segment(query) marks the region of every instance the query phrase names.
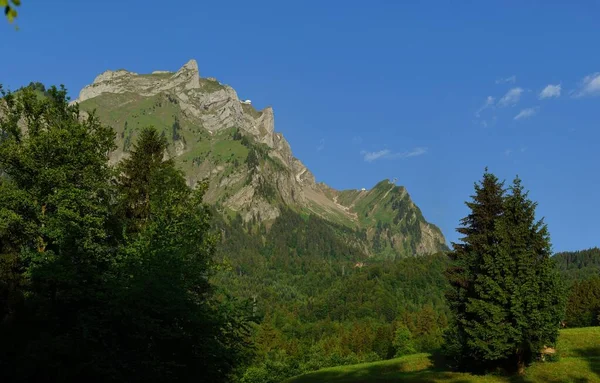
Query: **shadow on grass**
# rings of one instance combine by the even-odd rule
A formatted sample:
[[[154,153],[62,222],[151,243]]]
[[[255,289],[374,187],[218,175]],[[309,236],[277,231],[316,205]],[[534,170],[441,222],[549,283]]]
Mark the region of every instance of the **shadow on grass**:
[[[573,350],[573,357],[565,358],[564,361],[535,363],[527,368],[527,374],[523,376],[512,376],[499,373],[495,374],[461,374],[448,370],[446,361],[442,355],[438,353],[427,355],[422,354],[409,357],[405,360],[393,360],[361,365],[345,366],[318,371],[294,378],[293,383],[392,383],[400,382],[423,383],[445,382],[460,383],[470,383],[488,381],[499,381],[511,383],[535,383],[539,382],[552,383],[563,383],[567,382],[580,383],[600,382],[600,345],[587,348]],[[497,379],[488,379],[495,376]]]
[[[588,363],[589,370],[595,374],[600,379],[600,345],[596,346],[577,349],[574,350],[574,354],[579,357],[586,360]]]
[[[451,372],[442,370],[440,365],[434,366],[429,365],[429,360],[424,358],[422,367],[409,362],[402,362],[391,364],[376,364],[353,370],[341,368],[333,370],[324,370],[315,372],[296,378],[293,383],[385,383],[400,382],[423,383],[434,383],[446,380],[452,380],[453,383],[469,383],[469,381],[464,379],[456,380],[456,376]]]

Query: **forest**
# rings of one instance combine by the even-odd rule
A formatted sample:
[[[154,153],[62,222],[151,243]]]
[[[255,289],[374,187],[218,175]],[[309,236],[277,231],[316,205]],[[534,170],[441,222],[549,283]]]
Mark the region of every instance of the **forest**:
[[[517,178],[509,188],[486,171],[473,201],[467,203],[472,213],[459,224],[464,240],[448,252],[393,260],[367,259],[363,251],[345,240],[349,229],[288,208],[268,227],[260,222],[243,222],[239,215],[224,216],[203,202],[205,183],[191,189],[172,160],[163,157],[167,142],[151,127],[142,129],[129,157],[112,167],[107,156],[114,147],[114,131],[92,115],[83,118],[76,105],[69,105],[65,89],[34,84],[14,93],[2,91],[0,118],[0,370],[2,381],[70,381],[135,382],[191,381],[269,383],[325,367],[383,360],[412,353],[442,351],[456,370],[475,366],[485,371],[501,366],[509,371],[531,362],[541,343],[555,343],[560,321],[569,328],[600,325],[600,249],[552,254],[546,225],[535,219],[535,203],[529,200]],[[488,331],[495,335],[484,345],[466,338]],[[519,305],[528,309],[513,315],[509,304],[519,298]],[[519,353],[509,351],[519,343]]]

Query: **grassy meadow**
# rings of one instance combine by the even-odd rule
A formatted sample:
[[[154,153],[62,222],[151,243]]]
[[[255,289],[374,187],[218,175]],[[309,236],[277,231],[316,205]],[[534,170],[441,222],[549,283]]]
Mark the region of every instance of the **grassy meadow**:
[[[600,327],[590,327],[561,330],[558,346],[559,360],[555,362],[538,362],[528,367],[525,376],[510,377],[494,375],[474,375],[466,373],[457,373],[448,371],[436,366],[434,359],[431,354],[416,354],[395,359],[377,362],[328,368],[298,376],[285,381],[285,383],[380,383],[403,382],[430,383],[438,382],[451,383],[519,383],[536,382],[559,383],[583,383],[600,382]]]

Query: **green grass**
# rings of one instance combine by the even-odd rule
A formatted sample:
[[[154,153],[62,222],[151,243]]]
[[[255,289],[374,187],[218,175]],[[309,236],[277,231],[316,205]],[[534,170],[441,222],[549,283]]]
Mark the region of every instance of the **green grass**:
[[[199,82],[200,82],[201,87],[202,91],[206,93],[210,93],[218,91],[224,89],[225,87],[218,82],[218,81],[206,79],[207,78],[200,78]]]
[[[512,377],[493,375],[476,375],[452,372],[436,367],[433,358],[430,354],[416,354],[386,361],[328,368],[305,374],[286,380],[285,383],[378,383],[405,382],[428,383],[440,382],[457,383],[492,383],[496,382],[517,383],[542,382],[555,383],[583,383],[600,382],[600,327],[561,330],[558,349],[560,355],[560,360],[556,362],[535,363],[528,367],[525,376],[521,377],[516,376]]]
[[[248,154],[248,149],[244,146],[238,141],[226,140],[221,141],[217,141],[213,144],[212,151],[212,157],[221,162],[225,161],[229,159],[237,159],[242,162],[245,160]]]

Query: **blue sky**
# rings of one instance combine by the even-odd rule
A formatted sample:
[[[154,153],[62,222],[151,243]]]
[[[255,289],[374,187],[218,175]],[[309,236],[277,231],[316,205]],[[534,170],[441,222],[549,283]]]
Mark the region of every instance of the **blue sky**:
[[[457,240],[455,229],[467,210],[463,203],[473,192],[473,183],[481,178],[485,166],[508,182],[518,173],[533,199],[539,202],[538,215],[546,217],[555,251],[587,248],[600,244],[600,159],[595,149],[600,141],[600,96],[599,3],[592,1],[558,4],[536,1],[434,2],[422,1],[230,1],[226,2],[182,1],[171,3],[144,0],[92,2],[23,0],[18,20],[19,32],[5,22],[0,24],[1,41],[0,82],[13,89],[31,81],[66,85],[73,98],[103,70],[124,68],[142,73],[154,70],[176,70],[192,57],[198,60],[201,76],[214,77],[234,87],[242,98],[250,98],[257,107],[274,106],[277,130],[283,132],[296,154],[320,180],[340,189],[370,187],[382,179],[396,177],[407,189],[428,220],[440,226],[449,241]]]

